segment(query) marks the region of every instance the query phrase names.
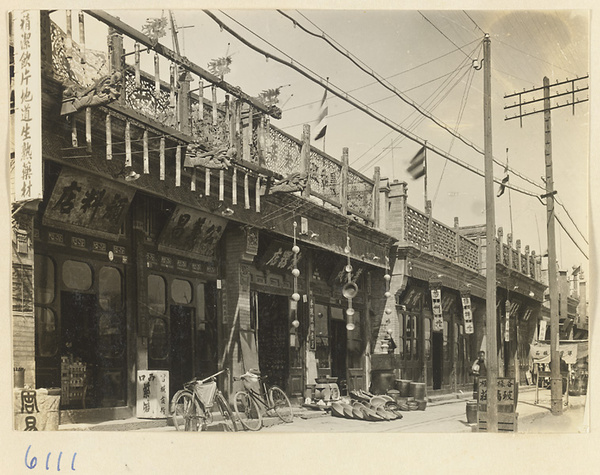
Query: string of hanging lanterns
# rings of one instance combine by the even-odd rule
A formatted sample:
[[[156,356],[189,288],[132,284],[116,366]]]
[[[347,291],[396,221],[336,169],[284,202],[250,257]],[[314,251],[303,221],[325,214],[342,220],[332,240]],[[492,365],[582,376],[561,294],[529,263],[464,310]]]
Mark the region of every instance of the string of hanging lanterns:
[[[300,296],[298,292],[298,279],[300,272],[297,265],[298,263],[298,256],[300,249],[297,243],[297,223],[295,220],[293,223],[294,232],[293,230],[293,245],[292,249],[293,255],[293,267],[292,271],[293,279],[293,290],[291,308],[294,313],[294,320],[292,321],[292,325],[295,329],[299,327],[299,321],[297,316],[297,312],[298,302],[300,300]]]

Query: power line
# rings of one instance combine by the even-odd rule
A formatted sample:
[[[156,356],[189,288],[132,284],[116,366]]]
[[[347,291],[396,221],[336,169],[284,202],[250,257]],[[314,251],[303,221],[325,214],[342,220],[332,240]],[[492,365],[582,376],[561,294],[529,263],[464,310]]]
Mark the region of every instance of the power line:
[[[572,75],[576,74],[563,68],[550,62],[531,54],[505,42],[497,38],[496,37],[496,41],[525,55],[532,58],[545,63],[568,73]]]
[[[589,260],[589,259],[588,255],[584,252],[577,242],[576,242],[568,231],[560,220],[556,214],[554,214],[554,216],[556,220],[567,235],[579,250],[585,258]]]
[[[481,32],[482,34],[486,34],[485,33],[473,19],[464,9],[463,12],[471,21]]]
[[[455,72],[450,72],[438,77],[420,84],[411,88],[407,89],[407,93],[409,91],[415,90],[438,80],[448,76]],[[351,108],[334,114],[328,115],[328,118],[334,117],[348,113],[356,110],[355,108]],[[391,95],[368,103],[367,105],[371,105],[396,97],[393,95]],[[280,128],[284,130],[304,124],[306,122],[297,123],[297,124],[282,127]],[[350,90],[347,92],[352,92],[358,89]],[[317,101],[312,103],[313,104],[321,101]]]
[[[420,64],[411,68],[407,69],[386,77],[385,79],[390,79],[422,67],[456,52],[459,49],[454,49],[454,50]],[[316,104],[320,103],[320,100],[310,102],[285,109],[282,109],[283,112],[287,112],[293,110],[307,106]],[[350,90],[347,92],[354,92],[361,89],[377,84],[377,80]],[[462,46],[466,47],[471,45],[480,39],[476,39]],[[409,91],[421,86],[417,86],[411,89],[407,89],[405,92]],[[433,81],[430,81],[420,84],[423,85]],[[303,16],[301,12],[298,12]]]
[[[374,119],[404,135],[409,139],[448,160],[474,173],[484,177],[484,172],[458,158],[447,153],[423,139],[415,134],[408,131],[380,113],[372,109],[346,92],[331,83],[326,81],[318,74],[314,73],[297,61],[293,60],[289,62],[274,55],[255,45],[224,23],[209,10],[202,10],[220,26],[244,44],[262,55],[293,69],[310,80],[318,84],[325,89],[355,106]],[[513,185],[506,186],[526,195],[538,198],[537,194]],[[493,179],[496,183],[501,184],[501,179]]]
[[[460,140],[466,145],[481,153],[484,153],[477,146],[454,131],[447,125],[435,117],[429,112],[413,101],[377,73],[365,63],[359,59],[346,48],[334,40],[332,40],[323,30],[319,28],[322,34],[320,35],[310,31],[291,17],[281,10],[276,10],[282,15],[287,18],[309,35],[322,39],[338,52],[344,56],[365,73],[375,78],[377,82],[387,89],[392,92],[404,102],[432,121],[437,125],[448,132],[452,135]]]
[[[587,245],[589,246],[589,242],[585,236],[581,231],[573,219],[565,206],[559,201],[557,196],[555,196],[555,200],[563,209],[576,229],[584,240]]]
[[[429,23],[441,34],[456,47],[465,54],[468,58],[472,60],[472,58],[465,53],[457,44],[444,33],[432,22],[420,11],[419,10],[419,14]]]
[[[347,49],[327,35],[322,29],[311,23],[321,31],[321,35],[315,33],[309,30],[283,11],[276,10],[283,16],[291,21],[309,35],[322,39],[338,52],[348,59],[360,69],[374,78],[384,87],[392,92],[407,104],[414,108],[420,113],[432,121],[440,127],[483,156],[485,152],[478,146],[455,131],[445,124],[419,105],[403,94],[395,87],[383,78],[371,68],[353,54]],[[510,169],[513,174],[543,190],[543,186],[526,177],[516,170]],[[458,48],[459,47],[420,12],[420,14]],[[495,158],[494,163],[501,166],[504,164]],[[461,49],[468,59],[472,58]]]

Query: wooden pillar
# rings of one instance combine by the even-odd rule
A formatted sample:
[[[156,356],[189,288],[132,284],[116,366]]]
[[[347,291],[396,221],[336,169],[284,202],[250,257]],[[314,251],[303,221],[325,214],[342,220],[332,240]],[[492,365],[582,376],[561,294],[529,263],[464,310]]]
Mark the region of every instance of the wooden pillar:
[[[348,172],[349,166],[348,147],[344,147],[342,151],[342,163],[340,181],[340,195],[341,211],[342,215],[346,216],[348,209],[347,197],[348,191]]]
[[[306,186],[302,192],[302,197],[309,197],[311,194],[311,180],[310,157],[310,124],[303,124],[302,143],[300,161],[300,165],[301,173],[306,173],[307,179]]]
[[[85,57],[86,55],[85,36],[85,31],[84,14],[81,10],[78,14],[79,32],[79,41],[81,53],[81,58],[80,60],[83,65],[86,61]]]
[[[72,53],[73,49],[72,42],[72,14],[71,10],[66,10],[66,29],[65,48],[65,52],[67,59],[72,59]]]
[[[141,85],[140,61],[140,44],[136,42],[134,46],[134,65],[135,83],[136,87],[140,87]]]
[[[499,258],[499,262],[502,263],[504,262],[503,255],[504,255],[503,238],[503,228],[499,227],[497,231],[498,238]]]
[[[250,209],[249,185],[249,176],[247,172],[244,175],[244,205],[245,209]]]
[[[508,261],[508,267],[509,269],[513,269],[513,251],[512,253],[513,247],[513,237],[511,233],[507,233]]]
[[[232,182],[232,203],[233,205],[237,205],[237,169],[235,168],[233,169]]]
[[[374,174],[373,181],[374,181],[372,197],[373,215],[373,220],[375,229],[380,227],[380,195],[379,191],[380,185],[380,167],[376,166],[374,169]]]
[[[525,257],[524,255],[525,261],[525,272],[527,276],[531,276],[530,261],[530,246],[526,244],[525,249]]]
[[[463,256],[461,255],[460,244],[459,219],[458,217],[454,217],[454,222],[455,244],[455,262],[464,262]]]
[[[188,71],[184,69],[179,69],[179,92],[177,98],[177,106],[179,130],[186,135],[191,135],[190,106],[190,85],[192,77]]]
[[[161,90],[160,79],[160,59],[158,53],[154,53],[154,68],[155,78],[154,76],[155,84],[155,93],[157,96],[159,95]]]
[[[429,251],[434,251],[434,240],[435,240],[433,228],[432,209],[432,205],[431,200],[427,200],[425,212],[427,217],[428,223],[428,247]]]
[[[243,160],[247,161],[251,161],[251,154],[252,132],[251,118],[252,114],[252,108],[247,104],[243,104],[242,119],[242,154]]]
[[[517,261],[516,266],[517,264],[517,270],[522,273],[522,264],[521,245],[521,240],[517,238],[516,243],[517,257]]]

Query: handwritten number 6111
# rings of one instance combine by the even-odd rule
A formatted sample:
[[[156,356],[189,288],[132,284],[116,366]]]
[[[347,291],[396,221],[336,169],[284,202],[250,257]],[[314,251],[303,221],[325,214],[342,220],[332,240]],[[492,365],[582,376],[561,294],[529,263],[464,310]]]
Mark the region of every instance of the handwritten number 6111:
[[[33,469],[37,467],[38,458],[34,456],[29,459],[29,453],[32,446],[29,445],[25,455],[25,466],[29,469]],[[61,463],[63,452],[61,451],[58,456],[56,464],[56,470],[61,472]],[[50,470],[50,461],[52,452],[48,452],[46,459],[45,468],[46,470]],[[72,471],[75,471],[75,461],[77,453],[75,452],[71,460],[71,465],[70,467]]]

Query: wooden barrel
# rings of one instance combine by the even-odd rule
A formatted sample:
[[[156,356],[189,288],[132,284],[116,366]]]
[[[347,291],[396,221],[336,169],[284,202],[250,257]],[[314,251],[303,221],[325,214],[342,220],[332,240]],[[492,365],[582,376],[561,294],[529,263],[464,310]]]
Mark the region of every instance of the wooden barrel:
[[[477,401],[475,400],[471,400],[466,402],[466,411],[467,423],[472,424],[476,423],[477,421]]]
[[[425,400],[426,392],[426,387],[425,383],[411,382],[410,381],[409,397],[413,397],[417,400]]]
[[[396,379],[395,384],[396,389],[400,392],[399,393],[400,397],[409,397],[410,387],[411,380]]]

